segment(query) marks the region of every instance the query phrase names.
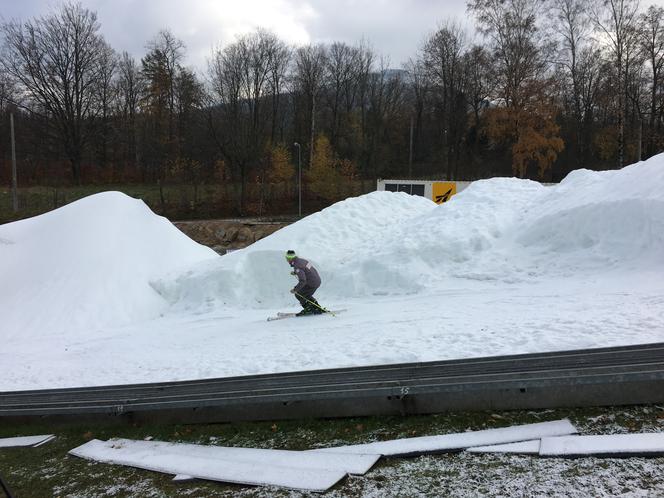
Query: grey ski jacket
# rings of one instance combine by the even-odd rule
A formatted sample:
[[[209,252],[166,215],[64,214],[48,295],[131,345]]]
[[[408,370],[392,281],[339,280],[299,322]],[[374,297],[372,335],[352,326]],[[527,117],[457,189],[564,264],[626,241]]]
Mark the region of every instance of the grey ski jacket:
[[[320,277],[314,266],[308,261],[300,257],[296,257],[288,263],[293,267],[295,275],[298,277],[298,284],[295,286],[294,291],[299,293],[304,287],[307,287],[315,289],[319,287],[321,283]]]

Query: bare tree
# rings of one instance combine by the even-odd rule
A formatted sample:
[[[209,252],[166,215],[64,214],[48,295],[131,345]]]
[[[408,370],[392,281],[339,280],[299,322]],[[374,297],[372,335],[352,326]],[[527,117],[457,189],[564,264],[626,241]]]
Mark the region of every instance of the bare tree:
[[[110,122],[113,103],[117,95],[117,88],[113,81],[117,70],[118,58],[114,50],[104,41],[100,46],[100,54],[98,62],[99,66],[98,68],[99,80],[96,90],[96,94],[97,104],[100,110],[99,115],[101,122],[99,125],[100,130],[99,137],[100,161],[102,166],[106,166],[110,129]]]
[[[646,151],[649,156],[655,153],[655,135],[661,132],[662,116],[664,109],[664,100],[661,96],[661,89],[664,72],[664,8],[653,5],[649,7],[646,13],[642,14],[641,19],[640,42],[650,67],[650,86],[648,135],[646,143]]]
[[[494,92],[494,79],[492,75],[493,69],[490,55],[484,47],[479,45],[473,45],[464,55],[464,69],[466,73],[465,79],[466,83],[465,87],[468,103],[474,116],[475,123],[480,123],[480,114],[483,109],[487,107],[489,100]]]
[[[119,113],[123,124],[128,157],[135,167],[139,163],[137,141],[137,116],[139,112],[139,105],[141,97],[144,91],[144,80],[139,67],[136,62],[127,52],[124,51],[118,63],[118,73],[117,86]]]
[[[240,195],[238,201],[237,210],[241,215],[244,210],[244,191],[249,160],[249,148],[247,143],[248,127],[248,119],[243,105],[244,99],[243,89],[245,76],[243,55],[239,44],[233,44],[223,49],[219,48],[215,49],[208,63],[208,70],[211,89],[207,115],[210,131],[217,148],[228,165],[232,177],[240,182]]]
[[[292,49],[276,37],[272,36],[269,48],[270,54],[270,71],[269,84],[272,104],[270,141],[274,143],[276,139],[276,132],[278,125],[280,129],[280,137],[283,141],[283,131],[284,125],[280,124],[281,97],[285,89],[285,84],[292,55]]]
[[[343,104],[354,98],[346,93],[353,91],[352,81],[356,76],[358,53],[354,48],[344,43],[339,42],[335,42],[328,48],[328,57],[326,67],[326,85],[329,89],[328,94],[328,105],[331,111],[331,143],[332,147],[336,147],[340,126],[341,110],[347,107]]]
[[[147,45],[148,52],[142,60],[142,72],[146,82],[143,95],[144,108],[149,117],[146,121],[147,130],[143,157],[147,164],[149,170],[156,178],[160,188],[160,199],[163,211],[165,204],[163,185],[167,174],[169,161],[175,160],[179,154],[178,148],[179,144],[175,134],[176,118],[176,79],[179,72],[182,68],[181,63],[184,57],[185,46],[182,41],[178,39],[168,30],[161,30]]]
[[[279,91],[285,70],[284,48],[273,34],[263,30],[240,37],[236,42],[223,49],[216,49],[209,64],[209,73],[212,86],[213,110],[214,116],[209,113],[211,129],[219,150],[229,163],[234,174],[240,183],[240,191],[238,211],[243,212],[245,204],[245,188],[248,169],[259,162],[266,140],[265,120],[262,111],[264,99],[271,95],[273,100],[272,113],[275,108],[275,92]],[[265,173],[262,168],[261,178]]]
[[[251,82],[248,88],[249,92],[248,102],[252,108],[253,120],[252,134],[253,148],[256,152],[265,155],[258,161],[260,165],[260,197],[259,212],[262,213],[265,197],[267,166],[269,159],[267,148],[266,124],[271,122],[269,140],[271,145],[274,141],[279,110],[280,94],[286,74],[290,57],[290,49],[273,33],[259,28],[257,31],[241,38],[238,42],[245,44],[245,56],[248,61],[247,72],[247,80]],[[271,110],[269,120],[266,112],[261,113],[262,103],[269,95],[271,102]]]
[[[180,155],[191,155],[191,143],[194,141],[192,136],[195,113],[202,106],[204,99],[204,90],[203,86],[194,72],[183,67],[176,75],[174,88],[175,96],[176,117],[177,121],[176,132],[178,143],[178,151]]]
[[[549,61],[552,45],[540,27],[538,15],[543,5],[543,0],[472,0],[467,7],[475,14],[482,32],[489,38],[495,64],[497,99],[498,107],[491,112],[492,120],[488,129],[495,142],[501,141],[511,149],[513,174],[525,176],[530,165],[537,165],[540,178],[545,178],[558,154],[564,147],[562,139],[558,136],[559,128],[555,121],[556,110],[554,102],[555,85],[550,75]]]
[[[11,103],[15,97],[16,87],[14,82],[7,73],[2,73],[4,74],[0,74],[0,112],[4,111],[8,103]]]
[[[637,45],[636,40],[639,0],[596,0],[590,4],[590,15],[596,29],[608,45],[611,58],[615,67],[617,77],[618,117],[618,152],[617,165],[621,168],[624,164],[624,150],[625,146],[624,129],[626,100],[625,95],[626,87],[625,83],[629,60]]]
[[[547,66],[547,56],[545,44],[537,25],[538,14],[543,4],[543,0],[474,0],[468,3],[468,9],[475,14],[480,26],[480,30],[490,39],[496,66],[497,89],[506,106],[519,108],[528,97],[529,81],[545,73]]]
[[[259,138],[259,130],[263,124],[261,119],[261,101],[268,91],[268,83],[271,72],[271,46],[276,36],[266,31],[260,29],[253,33],[243,36],[236,42],[239,48],[242,66],[242,93],[251,115],[252,137],[256,142]],[[255,142],[254,146],[259,145]]]
[[[369,80],[366,139],[364,149],[365,167],[374,179],[379,177],[379,174],[390,158],[384,156],[384,152],[380,146],[381,140],[387,132],[390,124],[398,121],[399,116],[403,114],[405,106],[405,85],[401,72],[392,71],[388,69],[388,63],[387,59],[382,59],[378,70],[371,73]]]
[[[465,49],[465,35],[462,28],[458,24],[449,23],[443,26],[426,41],[423,51],[423,60],[437,94],[442,127],[441,132],[441,138],[443,154],[443,165],[447,178],[453,178],[453,169],[459,159],[460,142],[465,131],[463,126],[466,116],[466,103],[462,95],[464,80],[464,75],[462,61]]]
[[[327,50],[323,44],[302,46],[296,51],[295,58],[295,71],[294,78],[297,90],[304,96],[310,107],[310,137],[309,164],[313,163],[316,106],[320,93],[323,87],[327,57]]]
[[[599,104],[599,96],[603,81],[609,77],[603,70],[605,62],[601,55],[601,50],[591,45],[588,45],[581,49],[577,62],[576,71],[577,71],[580,96],[582,121],[582,131],[581,142],[585,144],[584,153],[584,162],[590,159],[592,137],[595,124],[595,118]]]
[[[374,69],[376,56],[373,50],[366,42],[362,41],[357,48],[356,86],[357,88],[357,101],[360,108],[360,124],[362,136],[362,142],[366,142],[367,138],[367,120],[368,98],[371,82],[371,76]],[[369,167],[365,158],[362,165],[364,168]]]
[[[409,155],[409,176],[412,175],[412,156],[420,147],[425,107],[427,104],[431,87],[430,76],[421,57],[409,60],[405,67],[409,77],[408,81],[411,94],[411,104],[412,108],[411,115],[411,124],[414,128],[412,131],[412,149]]]
[[[100,78],[100,62],[104,47],[95,13],[83,8],[80,4],[66,3],[55,13],[20,24],[16,22],[4,23],[1,28],[5,38],[4,55],[0,60],[3,70],[13,77],[36,105],[44,109],[52,118],[70,162],[73,179],[78,184],[81,180],[81,163],[84,146],[88,140],[93,119],[101,112],[95,101]]]
[[[564,68],[564,75],[568,83],[567,87],[571,90],[572,115],[574,119],[576,144],[579,150],[573,155],[577,166],[581,165],[585,157],[586,146],[582,130],[583,116],[582,87],[584,83],[581,79],[584,74],[580,67],[580,56],[581,52],[587,44],[587,38],[590,33],[588,15],[586,9],[586,2],[582,0],[552,0],[551,4],[553,13],[551,21],[554,29],[561,37],[561,46],[557,63]]]
[[[470,170],[466,173],[470,179],[477,173],[477,169],[481,163],[479,150],[483,112],[488,106],[494,91],[493,62],[486,48],[480,45],[474,45],[464,54],[463,67],[465,73],[464,82],[465,80],[464,91],[467,103],[472,113],[471,122],[466,140],[471,158]]]
[[[168,135],[169,143],[173,143],[175,130],[175,81],[184,56],[185,46],[183,42],[175,37],[169,30],[161,30],[154,39],[147,44],[148,53],[143,60],[143,71],[152,87],[157,85],[161,87],[159,91],[166,100],[168,112]]]

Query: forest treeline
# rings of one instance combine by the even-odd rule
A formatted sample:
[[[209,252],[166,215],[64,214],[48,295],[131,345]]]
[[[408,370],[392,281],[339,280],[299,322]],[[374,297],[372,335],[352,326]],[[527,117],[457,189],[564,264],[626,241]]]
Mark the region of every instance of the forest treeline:
[[[634,0],[472,0],[467,3],[467,14],[477,30],[471,34],[453,21],[440,20],[404,67],[394,67],[365,40],[354,44],[339,42],[292,47],[270,31],[259,29],[213,50],[203,71],[188,67],[186,45],[166,28],[147,40],[143,58],[116,52],[103,37],[97,14],[76,3],[64,3],[47,15],[19,21],[5,21],[0,27],[0,181],[7,186],[11,182],[9,114],[14,114],[21,185],[144,184],[160,186],[183,185],[196,191],[206,185],[224,185],[235,214],[292,208],[299,164],[307,195],[329,203],[352,192],[354,182],[390,177],[461,180],[510,175],[544,181],[557,181],[576,168],[613,169],[660,152],[664,147],[664,8],[641,5]]]

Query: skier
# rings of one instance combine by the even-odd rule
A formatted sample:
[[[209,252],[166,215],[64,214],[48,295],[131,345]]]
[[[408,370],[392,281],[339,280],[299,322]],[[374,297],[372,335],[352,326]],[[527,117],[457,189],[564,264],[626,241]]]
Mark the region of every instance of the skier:
[[[317,271],[310,262],[297,256],[294,250],[288,250],[286,254],[286,258],[289,264],[294,270],[290,273],[298,277],[298,283],[291,291],[299,301],[303,308],[297,315],[299,316],[317,314],[321,314],[325,312],[313,296],[321,283],[320,277]]]

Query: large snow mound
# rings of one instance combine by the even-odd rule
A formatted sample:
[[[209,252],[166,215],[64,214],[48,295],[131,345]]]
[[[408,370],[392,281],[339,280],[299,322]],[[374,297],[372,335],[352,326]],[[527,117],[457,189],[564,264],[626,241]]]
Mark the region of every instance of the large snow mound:
[[[375,192],[369,194],[344,200],[286,227],[240,251],[233,252],[213,262],[201,264],[174,280],[163,279],[154,285],[171,302],[188,309],[204,304],[209,307],[228,305],[247,307],[266,307],[292,304],[293,299],[289,292],[295,282],[284,256],[286,250],[292,248],[315,264],[325,282],[326,290],[343,296],[367,294],[382,288],[389,290],[395,288],[415,291],[420,288],[417,283],[402,279],[400,275],[378,261],[371,261],[365,256],[377,251],[380,246],[393,237],[395,228],[416,216],[430,211],[437,205],[428,199],[403,193]]]
[[[19,334],[38,335],[122,325],[155,318],[169,309],[176,311],[232,307],[269,308],[296,304],[288,291],[295,283],[283,254],[289,248],[315,263],[324,281],[318,295],[324,302],[376,295],[399,295],[446,290],[459,278],[501,283],[515,283],[614,271],[657,271],[664,263],[664,154],[619,170],[602,172],[575,171],[556,187],[525,180],[502,178],[476,181],[441,207],[424,198],[400,193],[376,192],[342,201],[285,228],[243,250],[219,257],[211,250],[188,239],[167,220],[152,213],[143,202],[114,191],[91,196],[41,216],[0,226],[0,313],[3,318],[0,338],[8,339]]]
[[[531,208],[520,229],[517,239],[518,243],[545,258],[569,262],[572,256],[575,266],[596,265],[604,268],[626,264],[645,267],[662,263],[664,251],[664,155],[660,154],[644,162],[634,164],[619,170],[599,172],[580,170],[570,173],[559,185],[552,189]]]
[[[376,192],[343,201],[283,229],[247,248],[212,262],[199,265],[176,279],[159,281],[155,286],[172,303],[187,309],[228,305],[250,307],[283,306],[293,302],[288,290],[294,283],[283,256],[286,249],[293,249],[316,265],[322,275],[323,285],[318,295],[324,299],[412,293],[444,287],[451,277],[512,283],[539,278],[564,277],[583,271],[605,272],[614,269],[649,269],[662,263],[664,251],[664,154],[616,171],[594,172],[583,170],[574,171],[559,185],[545,186],[533,181],[510,178],[497,178],[475,182],[440,207],[426,199],[401,193]]]
[[[90,329],[111,325],[120,325],[158,316],[168,305],[149,282],[176,268],[185,268],[195,263],[216,258],[214,251],[189,239],[166,219],[156,215],[141,201],[117,192],[107,192],[90,196],[40,216],[0,226],[0,274],[3,280],[0,292],[1,340],[31,332],[31,336],[77,329]]]

